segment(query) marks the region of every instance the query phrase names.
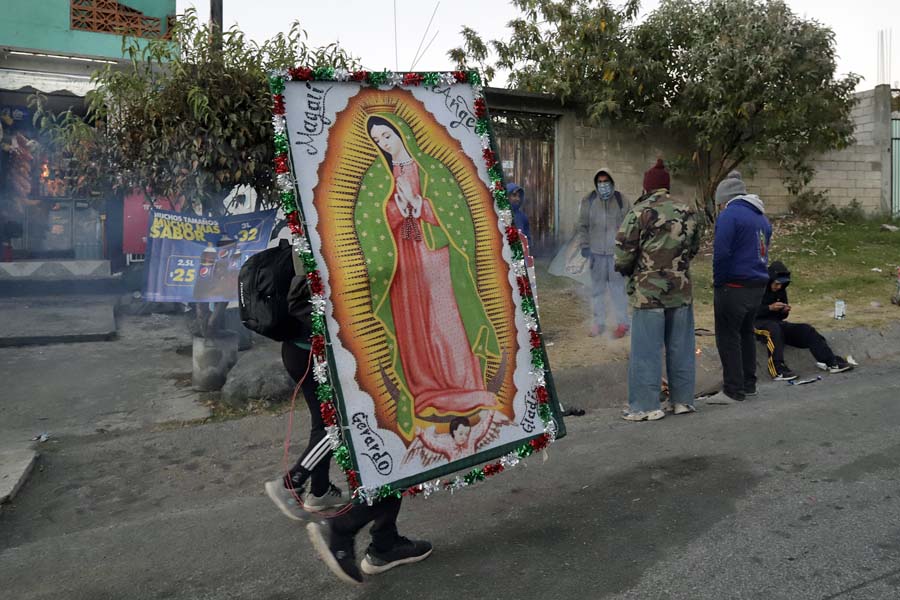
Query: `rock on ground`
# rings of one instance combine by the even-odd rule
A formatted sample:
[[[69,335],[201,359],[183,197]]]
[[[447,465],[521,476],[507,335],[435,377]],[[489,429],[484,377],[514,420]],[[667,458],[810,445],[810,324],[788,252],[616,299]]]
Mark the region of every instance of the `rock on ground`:
[[[281,403],[289,400],[295,385],[288,375],[280,359],[279,344],[264,343],[257,345],[254,349],[240,354],[237,363],[229,373],[225,385],[222,389],[222,401],[230,406],[238,408],[246,406],[250,401],[264,401],[272,403]]]

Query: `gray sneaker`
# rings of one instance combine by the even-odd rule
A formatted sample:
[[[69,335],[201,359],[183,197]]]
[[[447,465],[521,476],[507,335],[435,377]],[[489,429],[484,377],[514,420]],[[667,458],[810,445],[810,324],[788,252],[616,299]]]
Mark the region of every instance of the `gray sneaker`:
[[[627,421],[637,422],[644,421],[653,421],[661,419],[665,417],[665,411],[658,409],[651,411],[644,411],[632,412],[628,410],[623,411],[622,418]]]
[[[284,480],[281,476],[279,479],[265,482],[265,490],[267,495],[284,515],[293,520],[300,521],[307,521],[311,516],[303,509],[295,496],[299,496],[303,493],[302,489],[293,491],[284,487]]]
[[[721,391],[716,394],[712,396],[707,397],[703,400],[708,404],[718,404],[725,405],[736,404],[742,400],[732,398],[723,391]]]
[[[348,496],[339,488],[333,484],[329,484],[329,489],[321,496],[316,496],[310,491],[303,496],[303,508],[309,511],[314,511],[318,512],[332,509],[346,505],[349,501]]]
[[[680,403],[676,403],[674,406],[673,413],[676,415],[680,415],[692,413],[696,412],[696,408],[692,405]]]

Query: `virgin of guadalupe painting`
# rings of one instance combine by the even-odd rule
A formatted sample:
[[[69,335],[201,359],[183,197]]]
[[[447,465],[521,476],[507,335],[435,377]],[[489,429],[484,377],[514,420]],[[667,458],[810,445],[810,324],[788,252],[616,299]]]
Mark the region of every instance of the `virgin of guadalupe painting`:
[[[292,129],[292,159],[312,247],[321,259],[328,300],[325,311],[330,343],[330,364],[351,452],[365,486],[420,481],[426,472],[451,472],[503,454],[544,431],[537,414],[535,398],[529,394],[533,379],[529,331],[517,302],[519,297],[501,225],[483,162],[481,144],[472,124],[458,117],[464,101],[431,91],[318,82],[286,88],[287,122]]]

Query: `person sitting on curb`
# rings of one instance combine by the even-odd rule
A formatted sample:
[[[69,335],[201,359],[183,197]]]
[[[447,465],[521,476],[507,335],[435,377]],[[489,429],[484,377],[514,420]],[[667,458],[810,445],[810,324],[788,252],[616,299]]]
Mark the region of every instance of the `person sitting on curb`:
[[[689,203],[670,195],[670,178],[661,159],[645,174],[643,187],[647,194],[627,214],[616,236],[614,269],[627,278],[626,287],[633,309],[633,324],[628,373],[628,408],[621,417],[629,421],[655,421],[665,416],[660,403],[662,353],[664,348],[670,400],[675,415],[695,413],[694,400],[695,376],[695,341],[692,284],[689,266],[699,249],[701,233],[696,213]]]
[[[766,343],[768,354],[768,369],[772,378],[777,381],[790,381],[798,377],[784,362],[784,346],[788,345],[799,348],[809,349],[817,362],[823,364],[830,373],[840,373],[854,368],[845,359],[834,354],[823,336],[811,325],[804,323],[790,323],[786,320],[790,314],[791,306],[788,301],[787,288],[791,281],[791,273],[781,261],[773,261],[768,269],[770,278],[769,283],[758,309],[754,325],[757,338]]]

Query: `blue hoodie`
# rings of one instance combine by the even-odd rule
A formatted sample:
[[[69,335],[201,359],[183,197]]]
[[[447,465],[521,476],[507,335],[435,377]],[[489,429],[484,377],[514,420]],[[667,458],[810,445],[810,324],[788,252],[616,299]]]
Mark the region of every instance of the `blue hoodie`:
[[[531,247],[530,227],[528,217],[521,208],[525,202],[525,197],[523,188],[514,183],[509,183],[506,187],[508,196],[517,190],[521,192],[521,200],[518,206],[511,205],[515,227],[525,234],[530,249]]]
[[[768,251],[772,230],[771,226],[764,214],[762,202],[757,196],[748,194],[731,200],[719,216],[715,228],[713,263],[713,280],[715,288],[730,284],[749,287],[764,287],[769,282],[768,263]]]

